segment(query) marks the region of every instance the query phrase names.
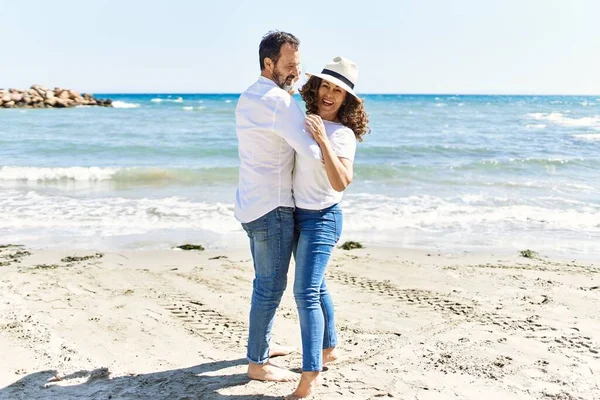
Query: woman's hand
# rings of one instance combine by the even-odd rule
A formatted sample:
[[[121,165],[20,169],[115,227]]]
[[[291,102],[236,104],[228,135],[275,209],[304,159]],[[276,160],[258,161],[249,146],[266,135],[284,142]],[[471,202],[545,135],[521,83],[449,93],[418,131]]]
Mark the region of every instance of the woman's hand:
[[[326,142],[328,139],[323,121],[319,115],[311,114],[306,117],[305,121],[305,125],[307,129],[312,135],[315,141],[320,145]]]

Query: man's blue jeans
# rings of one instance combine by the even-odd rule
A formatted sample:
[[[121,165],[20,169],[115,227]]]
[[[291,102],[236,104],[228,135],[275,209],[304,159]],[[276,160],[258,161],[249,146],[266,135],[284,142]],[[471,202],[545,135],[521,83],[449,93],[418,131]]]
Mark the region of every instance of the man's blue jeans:
[[[294,209],[290,207],[279,207],[252,222],[242,224],[249,238],[255,273],[250,313],[247,358],[251,363],[264,364],[269,358],[269,346],[275,314],[287,285],[287,276],[293,248],[294,238]]]
[[[302,371],[322,371],[322,350],[335,347],[337,343],[334,314],[333,300],[326,285],[325,276],[325,271],[332,252],[341,235],[342,227],[342,213],[338,204],[322,210],[308,210],[297,208],[295,212],[296,228],[296,237],[294,253],[296,264],[294,287],[294,294],[299,314],[303,352]]]

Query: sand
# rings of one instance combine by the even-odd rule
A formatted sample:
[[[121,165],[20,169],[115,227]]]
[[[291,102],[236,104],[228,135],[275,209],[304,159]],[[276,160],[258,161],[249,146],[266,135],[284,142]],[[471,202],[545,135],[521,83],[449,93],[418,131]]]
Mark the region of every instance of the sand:
[[[336,249],[326,277],[335,299],[341,360],[323,373],[323,385],[314,399],[484,399],[492,394],[496,399],[600,399],[600,265],[576,260],[527,259],[515,254],[455,254],[387,248],[370,247],[349,251]],[[134,251],[107,253],[61,250],[31,250],[20,247],[0,248],[0,351],[0,399],[278,399],[291,392],[296,384],[249,381],[246,377],[245,349],[247,320],[251,291],[252,269],[249,251]],[[277,315],[272,341],[300,348],[300,336],[293,294],[288,289]],[[300,352],[273,361],[292,370],[301,367]]]

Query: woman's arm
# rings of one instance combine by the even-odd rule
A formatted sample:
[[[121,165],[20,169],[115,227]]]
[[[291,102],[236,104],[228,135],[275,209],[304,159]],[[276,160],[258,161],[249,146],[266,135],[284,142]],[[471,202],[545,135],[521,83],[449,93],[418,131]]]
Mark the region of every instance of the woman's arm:
[[[308,115],[306,119],[306,127],[320,147],[323,155],[323,160],[329,181],[333,189],[339,192],[344,191],[353,179],[353,162],[346,158],[338,157],[335,152],[327,136],[324,124],[320,116],[314,115]]]

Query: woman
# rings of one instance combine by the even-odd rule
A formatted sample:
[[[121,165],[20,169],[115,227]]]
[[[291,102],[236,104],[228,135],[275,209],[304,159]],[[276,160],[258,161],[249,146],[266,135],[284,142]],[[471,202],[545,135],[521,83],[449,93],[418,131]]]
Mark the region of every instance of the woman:
[[[298,309],[301,328],[303,355],[302,375],[297,390],[285,399],[299,399],[308,397],[316,386],[318,377],[323,365],[336,359],[335,349],[337,342],[332,298],[327,288],[324,275],[331,253],[341,234],[342,228],[342,212],[339,205],[343,192],[353,179],[353,163],[357,140],[362,142],[362,137],[367,131],[368,120],[362,102],[353,89],[358,76],[358,66],[353,62],[342,57],[336,57],[318,74],[309,75],[309,80],[300,91],[307,108],[306,128],[312,135],[322,150],[323,162],[296,155],[293,186],[295,203],[296,243],[295,247],[296,271],[294,286],[294,294]]]

